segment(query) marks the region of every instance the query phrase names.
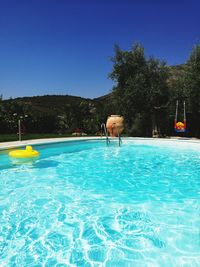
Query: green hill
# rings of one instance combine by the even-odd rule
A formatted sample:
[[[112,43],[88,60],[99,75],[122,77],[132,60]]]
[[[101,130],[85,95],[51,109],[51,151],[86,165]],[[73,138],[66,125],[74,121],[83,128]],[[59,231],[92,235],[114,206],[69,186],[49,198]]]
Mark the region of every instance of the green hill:
[[[45,95],[43,96],[23,97],[13,99],[3,100],[3,104],[11,106],[17,106],[19,109],[19,106],[23,106],[24,109],[28,112],[30,107],[32,111],[44,113],[53,113],[55,112],[60,113],[64,112],[65,109],[67,105],[76,106],[78,107],[82,101],[89,103],[93,102],[92,101],[91,99],[88,99],[80,97],[65,95]]]
[[[1,124],[0,133],[13,133],[17,131],[17,120],[21,115],[24,126],[29,133],[72,133],[75,129],[79,128],[88,133],[96,133],[99,129],[101,123],[106,121],[107,116],[112,112],[112,106],[109,100],[111,96],[107,95],[96,99],[91,99],[74,96],[64,95],[43,95],[45,96],[23,97],[1,101],[0,126]]]

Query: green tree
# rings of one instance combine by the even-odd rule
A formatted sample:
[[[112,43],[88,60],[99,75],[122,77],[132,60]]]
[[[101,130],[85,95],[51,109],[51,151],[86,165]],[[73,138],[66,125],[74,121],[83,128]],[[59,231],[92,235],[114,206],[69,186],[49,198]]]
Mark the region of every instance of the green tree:
[[[199,117],[200,113],[200,45],[196,45],[193,49],[190,55],[189,59],[187,63],[187,68],[185,85],[187,89],[188,97],[188,102],[191,113],[191,129],[196,137],[199,137],[200,135]]]
[[[116,108],[125,118],[129,130],[132,129],[141,135],[151,135],[153,120],[153,116],[155,111],[154,106],[158,107],[167,103],[169,96],[169,91],[167,82],[168,74],[168,70],[164,63],[154,58],[147,58],[144,53],[144,49],[140,44],[135,44],[130,51],[123,51],[117,45],[115,48],[115,55],[112,59],[113,63],[113,69],[110,76],[115,82],[115,86],[113,90],[113,97]],[[139,127],[138,131],[135,130]]]

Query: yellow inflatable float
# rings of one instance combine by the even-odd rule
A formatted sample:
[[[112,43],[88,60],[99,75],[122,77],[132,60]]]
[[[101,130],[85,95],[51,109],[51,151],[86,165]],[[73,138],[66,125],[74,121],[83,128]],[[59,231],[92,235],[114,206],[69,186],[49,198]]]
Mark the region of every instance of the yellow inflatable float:
[[[9,151],[9,156],[15,158],[30,158],[39,156],[39,152],[35,150],[33,150],[32,146],[26,146],[26,149],[24,150],[14,150],[10,152]]]

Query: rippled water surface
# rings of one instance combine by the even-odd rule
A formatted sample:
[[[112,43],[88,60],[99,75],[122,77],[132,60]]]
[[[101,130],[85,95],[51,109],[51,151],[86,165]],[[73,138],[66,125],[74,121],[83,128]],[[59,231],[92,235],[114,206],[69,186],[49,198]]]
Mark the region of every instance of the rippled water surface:
[[[46,147],[38,146],[37,150],[41,151],[41,157],[33,162],[13,162],[9,160],[7,155],[0,155],[0,266],[40,267],[89,266],[121,267],[126,266],[134,267],[159,266],[165,267],[180,266],[186,267],[195,266],[200,266],[200,149],[191,148],[175,141],[169,145],[163,141],[160,145],[153,141],[124,141],[120,148],[113,141],[108,148],[104,142],[85,142],[65,143]]]

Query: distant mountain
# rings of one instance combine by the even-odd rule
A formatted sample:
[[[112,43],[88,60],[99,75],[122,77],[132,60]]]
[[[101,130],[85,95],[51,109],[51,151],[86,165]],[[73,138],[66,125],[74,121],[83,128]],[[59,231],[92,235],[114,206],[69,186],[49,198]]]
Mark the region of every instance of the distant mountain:
[[[20,105],[25,106],[27,110],[31,109],[33,111],[43,113],[47,113],[49,114],[54,113],[61,114],[66,111],[66,108],[70,106],[76,107],[78,108],[82,103],[92,105],[97,108],[97,110],[107,110],[108,114],[113,113],[112,98],[112,93],[96,98],[92,99],[75,96],[67,95],[46,95],[42,96],[24,97],[15,98],[13,99],[3,100],[4,105]],[[170,75],[169,79],[169,83],[172,88],[178,77],[184,74],[186,67],[185,63],[181,65],[172,66],[168,66]]]
[[[169,83],[171,86],[172,88],[179,77],[185,74],[187,66],[186,64],[179,64],[181,65],[170,66],[168,67],[170,76],[169,79]]]
[[[73,109],[73,110],[77,108],[78,110],[81,105],[92,106],[93,106],[98,110],[103,111],[107,105],[111,106],[110,105],[111,94],[109,94],[93,99],[85,98],[76,96],[64,95],[47,95],[41,96],[25,97],[11,98],[3,101],[4,106],[11,107],[13,106],[13,111],[18,107],[17,109],[20,110],[20,106],[23,107],[23,113],[25,109],[29,114],[30,109],[32,112],[44,114],[44,113],[49,114],[55,114],[55,113],[59,115],[64,113],[67,111],[65,110]],[[109,111],[112,113],[112,110]]]
[[[77,106],[78,107],[82,101],[89,103],[93,101],[93,100],[86,98],[79,97],[75,96],[65,95],[46,95],[42,96],[24,97],[15,98],[13,99],[3,100],[3,104],[4,103],[8,105],[13,105],[17,104],[19,105],[23,105],[28,108],[29,107],[30,107],[36,111],[39,112],[56,113],[54,112],[62,113],[64,109],[65,109],[67,105],[73,106]]]

